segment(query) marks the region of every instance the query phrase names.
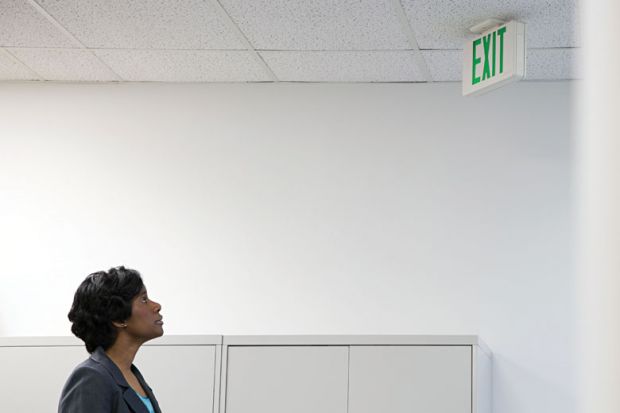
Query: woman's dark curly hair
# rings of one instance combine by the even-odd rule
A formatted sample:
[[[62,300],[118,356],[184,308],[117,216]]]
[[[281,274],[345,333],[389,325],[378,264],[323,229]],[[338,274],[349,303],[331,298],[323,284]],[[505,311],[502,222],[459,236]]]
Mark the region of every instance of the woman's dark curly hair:
[[[112,322],[122,322],[130,318],[132,310],[132,299],[139,294],[143,286],[143,282],[139,272],[122,266],[111,269],[107,272],[101,271],[90,274],[80,285],[75,293],[72,306],[67,318],[72,322],[71,332],[84,341],[88,352],[92,353],[99,345],[106,351],[116,341],[117,331]]]

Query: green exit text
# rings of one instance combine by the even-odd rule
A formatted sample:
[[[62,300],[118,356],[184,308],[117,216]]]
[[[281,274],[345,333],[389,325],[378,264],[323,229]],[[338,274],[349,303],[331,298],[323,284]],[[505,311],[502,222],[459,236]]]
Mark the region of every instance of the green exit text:
[[[472,85],[474,85],[502,73],[504,69],[504,35],[506,31],[505,26],[476,40],[473,42],[472,69]],[[477,49],[482,43],[484,55],[484,60],[477,55]],[[476,68],[483,61],[482,77],[476,75]],[[497,69],[498,63],[500,68]]]

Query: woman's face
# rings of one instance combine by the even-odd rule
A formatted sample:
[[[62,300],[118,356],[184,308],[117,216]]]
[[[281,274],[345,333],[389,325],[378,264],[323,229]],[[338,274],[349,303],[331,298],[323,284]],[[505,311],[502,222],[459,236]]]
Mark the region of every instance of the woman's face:
[[[127,326],[126,331],[133,336],[144,339],[146,341],[163,335],[163,323],[160,311],[162,306],[158,303],[149,299],[146,288],[143,286],[140,292],[132,301],[132,312],[131,316],[126,322]]]

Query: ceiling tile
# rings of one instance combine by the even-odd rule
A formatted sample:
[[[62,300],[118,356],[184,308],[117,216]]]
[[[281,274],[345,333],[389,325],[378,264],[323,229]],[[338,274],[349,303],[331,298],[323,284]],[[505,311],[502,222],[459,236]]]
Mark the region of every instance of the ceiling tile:
[[[423,50],[422,54],[428,65],[433,81],[460,81],[462,77],[463,52],[459,50]]]
[[[0,47],[65,47],[70,48],[75,47],[74,43],[63,33],[43,16],[25,0],[0,0]]]
[[[420,72],[414,56],[414,52],[406,51],[347,52],[332,51],[328,52],[296,52],[272,51],[259,53],[281,81],[341,82],[389,82],[412,81],[427,81]]]
[[[261,50],[365,50],[388,49],[409,49],[408,40],[401,28],[392,0],[369,0],[347,1],[319,0],[219,0],[254,47]]]
[[[213,1],[197,0],[169,0],[165,1],[147,0],[108,0],[104,1],[90,0],[67,0],[63,1],[45,0],[37,0],[39,4],[80,41],[89,48],[112,48],[129,49],[133,48],[152,49],[246,49],[225,15]]]
[[[175,51],[121,50],[95,50],[94,52],[125,80],[132,81],[208,82],[259,81],[267,81],[272,80],[249,51]]]
[[[461,0],[457,2],[453,0],[401,0],[421,49],[461,49],[467,41],[476,37],[468,31],[470,27],[488,18],[496,17],[505,20],[517,20],[526,24],[526,34],[528,47],[535,48],[566,47],[579,47],[579,24],[577,17],[579,12],[576,0]]]
[[[562,80],[577,79],[581,76],[577,63],[579,60],[577,56],[581,49],[573,48],[566,49],[529,49],[527,52],[526,80]],[[463,52],[459,50],[425,50],[422,53],[429,67],[432,77],[434,81],[461,81],[462,77]]]
[[[37,76],[34,73],[21,63],[15,59],[7,52],[1,49],[0,50],[0,80],[38,80]]]
[[[10,49],[10,52],[46,80],[79,81],[110,81],[117,80],[113,73],[90,52],[86,50],[78,49],[41,49],[30,48],[26,49]]]
[[[577,79],[582,77],[580,68],[578,62],[583,60],[578,58],[581,49],[573,48],[571,49],[532,49],[528,51],[527,60],[527,69],[526,78],[532,80],[554,80]]]

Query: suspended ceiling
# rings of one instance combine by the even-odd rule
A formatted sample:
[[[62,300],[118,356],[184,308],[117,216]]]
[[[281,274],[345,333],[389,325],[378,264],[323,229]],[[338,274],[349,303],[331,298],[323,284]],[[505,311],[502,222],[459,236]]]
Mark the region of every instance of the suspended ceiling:
[[[474,37],[467,28],[489,17],[521,21],[527,24],[527,80],[561,80],[578,78],[579,28],[577,0],[224,0],[0,0],[0,80],[66,81],[85,82],[99,81],[216,82],[413,82],[460,81],[463,45]]]

